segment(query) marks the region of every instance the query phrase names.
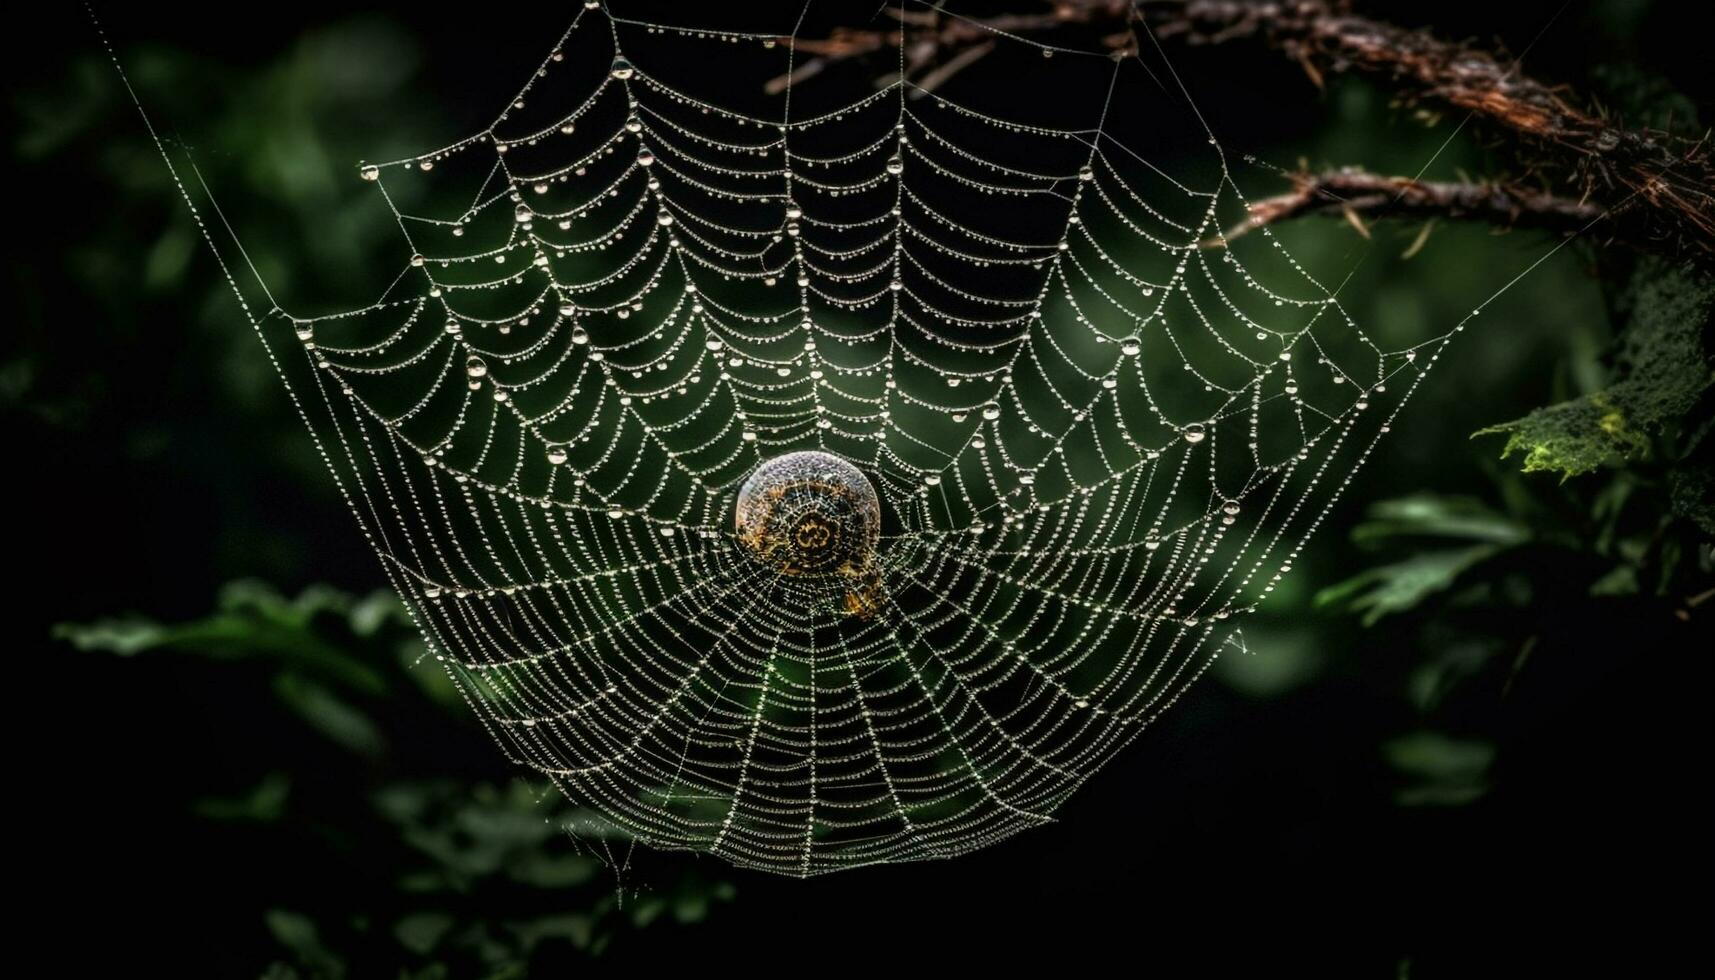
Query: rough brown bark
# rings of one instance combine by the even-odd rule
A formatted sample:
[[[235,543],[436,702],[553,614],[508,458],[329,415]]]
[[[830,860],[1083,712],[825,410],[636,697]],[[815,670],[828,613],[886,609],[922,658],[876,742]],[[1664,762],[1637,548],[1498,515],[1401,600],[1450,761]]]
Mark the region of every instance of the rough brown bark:
[[[970,49],[993,42],[995,30],[1023,36],[1076,27],[1095,31],[1116,55],[1127,55],[1152,42],[1139,36],[1140,16],[1159,41],[1217,45],[1247,38],[1260,41],[1298,63],[1318,86],[1329,73],[1353,71],[1379,75],[1408,102],[1462,111],[1506,131],[1521,145],[1549,158],[1531,176],[1567,187],[1571,201],[1533,193],[1512,185],[1470,185],[1460,192],[1409,194],[1423,206],[1367,206],[1374,213],[1494,218],[1509,213],[1525,224],[1593,207],[1611,216],[1591,231],[1642,250],[1663,251],[1715,262],[1715,161],[1707,139],[1689,140],[1652,130],[1630,129],[1582,108],[1567,92],[1524,74],[1513,60],[1462,43],[1354,14],[1345,0],[1144,0],[1042,0],[1043,9],[970,20],[924,12],[895,13],[901,24],[878,30],[848,29],[822,40],[798,40],[798,49],[815,55],[799,69],[807,77],[830,62],[905,45],[906,74],[934,86],[954,74],[931,66],[955,63],[958,69],[976,60]],[[1499,186],[1508,207],[1470,205],[1493,196]],[[1322,190],[1337,194],[1341,181],[1331,181]],[[1545,212],[1538,205],[1547,199],[1557,202]]]
[[[1359,71],[1383,75],[1393,88],[1413,101],[1464,110],[1549,151],[1559,159],[1580,199],[1605,201],[1610,211],[1638,212],[1628,224],[1626,239],[1635,244],[1668,249],[1685,248],[1715,258],[1715,165],[1706,140],[1686,141],[1657,131],[1628,129],[1576,107],[1565,91],[1529,77],[1509,59],[1462,44],[1349,13],[1345,5],[1322,0],[1190,0],[1184,4],[1142,6],[1158,38],[1181,37],[1194,43],[1216,43],[1253,35],[1305,66],[1315,80],[1328,71]]]
[[[1494,183],[1433,182],[1377,175],[1349,169],[1325,173],[1302,173],[1289,175],[1294,191],[1250,203],[1247,220],[1224,233],[1228,241],[1260,227],[1311,214],[1341,215],[1366,236],[1369,218],[1447,218],[1482,221],[1504,228],[1529,228],[1567,236],[1598,230],[1609,236],[1624,228],[1600,226],[1605,211],[1596,203],[1558,197],[1533,188]]]

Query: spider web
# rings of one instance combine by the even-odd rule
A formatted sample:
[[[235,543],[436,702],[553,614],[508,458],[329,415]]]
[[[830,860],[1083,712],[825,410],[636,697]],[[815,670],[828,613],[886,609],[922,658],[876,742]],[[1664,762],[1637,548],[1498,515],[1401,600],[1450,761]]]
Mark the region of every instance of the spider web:
[[[1224,650],[1243,648],[1235,626],[1281,581],[1451,334],[1387,344],[1362,328],[1266,226],[1228,240],[1249,215],[1223,151],[1166,63],[997,34],[986,61],[930,92],[900,72],[878,84],[837,70],[769,92],[802,65],[790,33],[766,22],[728,31],[663,26],[587,5],[505,112],[482,133],[419,157],[361,166],[403,233],[398,278],[372,306],[332,315],[290,318],[276,306],[254,321],[356,517],[441,663],[509,758],[554,783],[610,830],[654,847],[713,853],[740,865],[802,876],[872,863],[959,855],[1043,823],[1080,784],[1178,699]],[[808,449],[852,462],[879,491],[882,518],[874,615],[851,615],[819,588],[753,559],[731,533],[737,488],[763,461]]]

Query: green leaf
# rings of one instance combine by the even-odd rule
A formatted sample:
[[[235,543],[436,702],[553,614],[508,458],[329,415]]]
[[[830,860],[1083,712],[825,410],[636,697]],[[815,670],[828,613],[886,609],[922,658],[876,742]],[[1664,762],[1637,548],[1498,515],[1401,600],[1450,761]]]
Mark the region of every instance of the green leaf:
[[[1437,640],[1435,651],[1411,671],[1407,681],[1406,693],[1413,706],[1423,713],[1432,712],[1441,705],[1446,697],[1465,681],[1476,677],[1507,648],[1488,637],[1472,636],[1446,636]]]
[[[575,854],[556,855],[530,851],[510,868],[510,876],[514,881],[545,888],[563,888],[587,883],[594,878],[601,868],[600,862],[592,857]]]
[[[414,953],[426,954],[433,950],[455,923],[453,916],[439,912],[424,912],[410,915],[400,920],[394,928],[394,934],[401,944]]]
[[[1383,752],[1389,763],[1410,779],[1409,784],[1395,795],[1400,805],[1460,805],[1476,799],[1488,790],[1488,774],[1496,756],[1496,747],[1489,742],[1454,738],[1436,731],[1419,731],[1383,744]]]
[[[276,678],[274,688],[280,699],[313,728],[346,749],[366,758],[375,759],[384,754],[385,742],[380,730],[368,716],[323,687],[296,674],[286,673]]]
[[[506,925],[516,937],[521,948],[527,952],[545,940],[562,939],[579,949],[587,948],[591,940],[593,924],[588,916],[575,914],[548,916],[526,921],[511,922]]]
[[[1366,520],[1352,530],[1352,540],[1362,545],[1375,546],[1396,538],[1414,536],[1455,538],[1509,545],[1521,542],[1529,536],[1529,530],[1513,519],[1497,512],[1474,498],[1444,496],[1425,493],[1375,502],[1369,507]]]
[[[398,623],[400,635],[408,635],[405,615],[397,600],[384,594],[357,602],[346,594],[325,586],[310,586],[295,600],[287,600],[269,585],[252,581],[237,581],[223,587],[215,614],[180,624],[166,625],[139,617],[110,619],[88,624],[57,624],[52,634],[81,650],[108,652],[124,656],[156,652],[186,653],[223,661],[270,660],[320,676],[331,683],[369,695],[384,694],[388,685],[380,672],[351,653],[350,636],[371,636],[388,620]],[[389,602],[398,612],[386,612]]]
[[[245,796],[237,798],[206,798],[193,803],[193,813],[210,820],[273,822],[279,820],[283,814],[290,789],[290,780],[286,773],[277,771],[268,774],[258,786]]]
[[[1508,437],[1500,455],[1523,454],[1524,472],[1560,472],[1563,479],[1619,463],[1648,449],[1652,434],[1684,416],[1715,380],[1710,351],[1705,347],[1715,295],[1715,283],[1687,268],[1677,270],[1657,261],[1642,262],[1633,280],[1632,311],[1616,357],[1615,380],[1607,389],[1534,411],[1520,419],[1479,430],[1474,436],[1498,434]]]
[[[667,899],[659,894],[651,894],[639,898],[633,905],[631,911],[631,918],[633,925],[639,928],[646,927],[660,916],[667,908]]]
[[[1317,606],[1342,605],[1351,612],[1361,612],[1364,625],[1372,625],[1388,614],[1407,611],[1415,607],[1427,597],[1450,587],[1461,573],[1504,550],[1501,546],[1485,544],[1464,548],[1421,553],[1399,562],[1373,568],[1319,591],[1314,599]]]
[[[1641,589],[1635,566],[1621,565],[1614,568],[1590,585],[1589,593],[1593,596],[1614,596],[1637,595]]]
[[[144,269],[144,282],[152,288],[160,288],[178,281],[201,243],[191,228],[187,226],[175,225],[161,236],[147,254]]]
[[[520,807],[514,808],[503,805],[467,808],[459,815],[458,826],[476,841],[502,847],[534,845],[554,837],[556,832],[552,826],[543,819],[543,815],[532,808]]]
[[[706,918],[710,910],[710,902],[708,896],[700,892],[687,890],[676,897],[673,903],[673,916],[676,921],[685,924],[699,922]]]
[[[52,635],[71,644],[75,648],[82,651],[108,652],[123,656],[130,656],[166,645],[164,641],[170,631],[156,623],[139,618],[103,620],[88,624],[59,623],[53,627]]]
[[[346,971],[343,961],[325,947],[320,938],[315,921],[300,913],[277,908],[266,911],[264,919],[270,932],[278,942],[292,952],[301,966],[308,970],[311,976],[333,980],[343,977]]]

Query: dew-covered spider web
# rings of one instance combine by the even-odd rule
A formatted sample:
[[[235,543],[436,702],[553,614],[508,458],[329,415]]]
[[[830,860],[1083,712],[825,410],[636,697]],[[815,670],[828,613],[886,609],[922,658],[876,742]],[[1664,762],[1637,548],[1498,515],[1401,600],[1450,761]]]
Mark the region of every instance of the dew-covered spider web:
[[[1450,335],[1381,342],[1265,226],[1228,240],[1248,215],[1224,152],[1155,45],[1124,56],[996,33],[982,62],[932,88],[869,60],[807,76],[794,34],[872,14],[846,5],[794,21],[736,4],[660,15],[711,19],[708,29],[662,25],[587,5],[492,126],[442,149],[358,170],[400,225],[397,277],[371,306],[319,317],[271,309],[254,320],[366,535],[444,668],[508,756],[633,840],[794,875],[966,853],[1039,824],[1239,642],[1237,628],[1286,574]]]

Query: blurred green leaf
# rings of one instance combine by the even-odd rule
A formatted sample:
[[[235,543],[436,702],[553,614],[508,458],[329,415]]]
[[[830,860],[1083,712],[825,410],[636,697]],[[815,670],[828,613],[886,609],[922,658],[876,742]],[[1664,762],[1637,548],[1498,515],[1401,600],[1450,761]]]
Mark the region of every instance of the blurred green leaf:
[[[385,749],[385,741],[378,727],[360,710],[323,687],[294,673],[284,673],[275,678],[275,690],[281,700],[314,729],[349,751],[370,759],[380,758]]]
[[[295,956],[299,965],[309,971],[309,975],[324,980],[338,980],[346,975],[345,963],[322,943],[317,925],[311,918],[299,913],[277,908],[266,911],[264,918],[270,933]]]
[[[290,779],[285,772],[270,772],[252,792],[240,798],[224,798],[210,797],[197,801],[193,806],[193,812],[204,818],[223,821],[244,820],[263,822],[277,821],[284,812],[291,785]]]
[[[1512,518],[1497,512],[1476,499],[1423,493],[1405,497],[1379,501],[1368,507],[1366,519],[1351,530],[1352,541],[1367,546],[1375,546],[1398,538],[1414,536],[1455,538],[1487,542],[1498,545],[1516,544],[1528,538],[1528,530]]]
[[[177,282],[184,273],[201,242],[191,228],[181,224],[177,224],[161,236],[147,254],[144,272],[144,283],[154,289]]]
[[[579,949],[587,948],[592,938],[593,924],[588,916],[574,914],[554,915],[526,921],[508,923],[508,928],[518,940],[520,946],[528,952],[544,941],[552,939],[562,939]]]
[[[1373,568],[1317,592],[1315,600],[1317,606],[1343,606],[1350,611],[1360,613],[1364,624],[1370,627],[1386,615],[1412,610],[1427,597],[1450,587],[1461,574],[1503,550],[1496,545],[1477,545],[1465,548],[1420,553],[1402,561]]]
[[[1627,565],[1622,565],[1616,567],[1593,583],[1588,590],[1592,596],[1613,596],[1636,595],[1640,590],[1636,567]]]
[[[451,915],[439,912],[425,912],[407,916],[396,924],[394,934],[401,944],[414,953],[427,954],[433,950],[454,924],[455,920]]]
[[[659,894],[649,894],[641,897],[634,902],[631,909],[631,922],[639,928],[647,926],[656,920],[667,908],[667,899]]]
[[[270,660],[311,672],[331,682],[368,695],[381,695],[388,685],[380,672],[354,655],[340,639],[375,636],[382,625],[390,622],[408,629],[402,606],[392,596],[359,601],[328,587],[310,587],[294,600],[287,600],[269,586],[253,581],[238,581],[222,589],[217,613],[178,625],[165,625],[140,617],[104,620],[89,624],[58,624],[52,634],[82,650],[105,651],[125,656],[161,651],[193,654],[221,660]]]
[[[675,920],[682,923],[692,923],[702,921],[709,913],[710,905],[708,896],[698,892],[688,891],[676,896],[673,905],[673,915]]]
[[[544,888],[562,888],[584,884],[594,879],[601,868],[600,862],[591,857],[575,854],[557,855],[533,852],[524,855],[514,864],[509,874],[512,879],[522,883]]]
[[[1437,640],[1431,654],[1412,670],[1408,678],[1406,693],[1413,706],[1420,712],[1428,713],[1441,706],[1450,693],[1465,681],[1479,676],[1504,649],[1504,645],[1484,636],[1469,637],[1451,634]]]
[[[1459,739],[1434,731],[1419,731],[1384,743],[1383,752],[1389,764],[1411,781],[1395,795],[1401,805],[1458,805],[1467,803],[1483,795],[1488,789],[1488,773],[1497,754],[1494,745],[1486,741]]]
[[[1420,550],[1399,561],[1373,567],[1318,591],[1313,602],[1319,607],[1338,606],[1362,615],[1363,624],[1370,627],[1387,615],[1412,610],[1430,596],[1447,590],[1467,571],[1531,537],[1528,527],[1474,499],[1423,494],[1375,502],[1368,509],[1366,519],[1352,530],[1351,537],[1357,543],[1372,548],[1390,544],[1422,545],[1416,539],[1480,542],[1459,547]]]

